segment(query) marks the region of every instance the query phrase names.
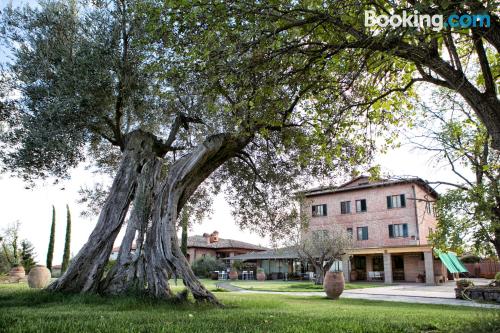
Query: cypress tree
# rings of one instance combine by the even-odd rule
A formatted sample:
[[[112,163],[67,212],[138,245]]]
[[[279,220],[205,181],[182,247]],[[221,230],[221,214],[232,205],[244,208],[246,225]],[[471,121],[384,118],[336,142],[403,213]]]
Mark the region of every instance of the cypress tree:
[[[181,250],[182,252],[186,257],[187,253],[187,245],[188,231],[189,217],[188,212],[186,208],[185,207],[182,211],[181,220],[182,231],[181,238]]]
[[[49,270],[52,270],[52,264],[54,251],[55,235],[55,227],[56,219],[55,212],[55,208],[53,205],[52,216],[52,222],[48,249],[47,256],[46,265]]]
[[[67,211],[67,218],[66,233],[64,251],[61,269],[61,273],[63,273],[66,271],[69,264],[70,256],[71,231],[71,217],[70,210],[68,205],[66,205]]]

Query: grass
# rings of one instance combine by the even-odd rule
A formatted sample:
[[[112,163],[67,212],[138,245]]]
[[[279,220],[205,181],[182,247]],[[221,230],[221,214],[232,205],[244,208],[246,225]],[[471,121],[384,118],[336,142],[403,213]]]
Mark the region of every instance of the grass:
[[[230,283],[235,286],[248,290],[265,291],[290,292],[298,292],[319,291],[323,291],[323,285],[316,285],[311,282],[305,281],[235,281],[231,281]],[[345,290],[367,288],[380,287],[385,285],[374,283],[345,283]]]
[[[178,304],[152,300],[147,298],[117,297],[106,298],[95,295],[76,295],[52,294],[42,291],[28,289],[25,285],[0,285],[0,332],[79,332],[240,332],[455,332],[499,332],[500,311],[474,308],[412,304],[344,299],[334,301],[319,297],[301,297],[281,295],[242,294],[227,292],[216,294],[226,306],[222,308],[190,303]]]
[[[216,285],[216,284],[221,281],[216,280],[206,279],[200,279],[200,280],[206,288],[210,291],[214,292],[219,291],[223,291],[219,289],[218,289]],[[173,291],[178,292],[184,289],[185,288],[181,279],[177,279],[177,283],[173,280],[169,281],[171,285]]]

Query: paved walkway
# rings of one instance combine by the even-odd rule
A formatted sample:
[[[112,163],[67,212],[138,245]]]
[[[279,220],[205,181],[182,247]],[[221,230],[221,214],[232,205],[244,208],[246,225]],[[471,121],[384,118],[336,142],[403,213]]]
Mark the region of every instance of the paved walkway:
[[[500,310],[500,304],[481,303],[470,301],[456,299],[454,293],[454,282],[449,282],[445,284],[437,286],[429,286],[414,284],[407,284],[384,286],[372,288],[368,288],[345,290],[341,296],[341,298],[361,299],[381,301],[428,304],[447,305],[476,307],[489,308]],[[221,288],[232,292],[266,294],[274,294],[294,296],[326,296],[325,292],[286,292],[264,291],[248,290],[234,286],[228,281],[224,281],[216,284]]]

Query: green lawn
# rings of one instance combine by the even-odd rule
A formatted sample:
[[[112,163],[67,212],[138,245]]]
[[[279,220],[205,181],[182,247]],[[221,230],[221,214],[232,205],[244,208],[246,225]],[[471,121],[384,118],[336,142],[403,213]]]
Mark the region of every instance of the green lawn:
[[[200,279],[200,280],[206,288],[210,291],[219,291],[216,285],[220,281],[208,279]],[[171,280],[169,281],[173,290],[176,292],[183,290],[185,288],[181,279],[178,279],[176,284],[175,280]]]
[[[222,308],[190,303],[178,305],[142,298],[105,298],[95,295],[91,296],[52,294],[42,291],[30,290],[25,286],[14,286],[0,285],[0,332],[139,332],[402,332],[499,332],[500,311],[473,308],[425,305],[345,299],[334,301],[319,297],[301,297],[278,295],[241,294],[226,292],[216,294],[226,306]]]
[[[316,285],[311,282],[307,281],[237,281],[229,281],[232,285],[249,290],[264,291],[292,292],[322,291],[323,291],[322,285]],[[369,288],[385,286],[382,284],[378,283],[345,283],[345,290],[352,289]]]

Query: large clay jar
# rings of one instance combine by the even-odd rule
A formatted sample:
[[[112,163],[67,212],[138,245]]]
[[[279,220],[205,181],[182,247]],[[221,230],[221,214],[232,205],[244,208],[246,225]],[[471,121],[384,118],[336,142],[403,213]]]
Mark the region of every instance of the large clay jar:
[[[344,289],[345,284],[344,279],[343,272],[332,272],[328,271],[325,276],[323,284],[324,289],[328,298],[333,299],[338,299],[342,293]]]
[[[350,280],[352,281],[356,281],[358,277],[357,271],[356,270],[352,270],[350,273]]]
[[[257,271],[256,277],[258,281],[265,281],[266,279],[266,275],[264,271]]]
[[[12,282],[18,282],[25,277],[25,271],[23,266],[19,265],[12,268],[9,273],[9,281]]]
[[[28,284],[30,288],[45,288],[49,283],[51,278],[51,274],[49,270],[43,265],[37,265],[31,269],[28,275]]]
[[[230,271],[229,276],[230,279],[233,280],[237,280],[238,278],[238,272],[236,271]]]

